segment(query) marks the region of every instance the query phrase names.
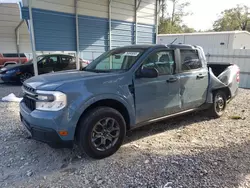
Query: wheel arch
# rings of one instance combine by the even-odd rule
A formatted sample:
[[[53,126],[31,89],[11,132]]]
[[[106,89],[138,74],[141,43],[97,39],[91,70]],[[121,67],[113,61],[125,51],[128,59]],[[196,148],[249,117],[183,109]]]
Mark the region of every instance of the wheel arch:
[[[126,123],[126,128],[128,131],[131,127],[131,123],[132,125],[134,121],[134,117],[131,114],[131,109],[128,108],[128,104],[125,103],[125,101],[120,100],[113,98],[101,98],[103,99],[96,100],[93,102],[88,103],[85,107],[80,113],[80,116],[76,124],[75,133],[75,137],[80,127],[79,123],[83,117],[84,118],[87,115],[89,111],[95,108],[103,106],[106,107],[110,107],[115,109],[119,112],[120,112],[122,116],[123,116]],[[92,101],[91,99],[87,101]]]
[[[17,62],[13,61],[8,61],[6,62],[5,62],[3,66],[5,67],[6,66],[10,64],[17,64]]]
[[[228,87],[223,87],[219,88],[215,88],[209,91],[208,92],[207,99],[206,103],[213,103],[213,97],[215,93],[219,91],[223,91],[224,92],[226,96],[226,100],[228,100],[232,97],[230,88]]]
[[[231,92],[229,88],[227,87],[223,87],[225,88],[219,88],[212,90],[212,92],[213,96],[216,92],[220,91],[224,92],[226,96],[226,100],[229,100],[231,97]]]

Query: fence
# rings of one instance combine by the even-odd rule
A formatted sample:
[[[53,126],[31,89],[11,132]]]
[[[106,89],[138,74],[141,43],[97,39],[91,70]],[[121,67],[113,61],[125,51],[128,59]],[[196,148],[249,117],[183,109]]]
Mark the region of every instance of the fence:
[[[206,49],[203,51],[205,51],[207,58],[208,62],[228,63],[228,62],[236,64],[240,67],[240,87],[243,88],[250,88],[250,50],[242,49],[233,50],[213,49]]]

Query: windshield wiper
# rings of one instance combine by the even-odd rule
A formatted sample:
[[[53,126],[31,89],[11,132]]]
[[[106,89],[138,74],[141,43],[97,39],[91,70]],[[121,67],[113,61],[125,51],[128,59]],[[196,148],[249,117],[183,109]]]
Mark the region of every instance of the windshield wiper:
[[[102,73],[111,72],[109,71],[104,70],[90,69],[84,69],[83,71],[89,72]]]
[[[100,73],[114,73],[127,71],[124,69],[120,69],[114,70],[110,69],[112,70],[105,70],[91,69],[83,69],[83,71],[91,72]]]

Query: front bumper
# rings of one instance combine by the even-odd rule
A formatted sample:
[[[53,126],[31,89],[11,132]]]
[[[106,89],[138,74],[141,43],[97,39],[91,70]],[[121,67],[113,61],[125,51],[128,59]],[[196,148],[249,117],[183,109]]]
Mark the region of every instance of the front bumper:
[[[54,148],[72,148],[73,146],[73,141],[66,141],[62,140],[56,131],[52,129],[48,128],[43,128],[33,127],[23,118],[21,114],[20,115],[21,121],[27,130],[30,134],[32,139],[46,143],[50,146]]]
[[[54,148],[71,148],[73,145],[74,136],[74,132],[69,128],[63,128],[63,124],[60,124],[58,121],[60,118],[63,122],[63,113],[57,112],[48,112],[36,111],[38,110],[31,111],[27,108],[23,102],[21,102],[20,105],[20,117],[23,125],[27,129],[30,134],[32,139],[46,143],[50,146]],[[68,136],[63,137],[58,134],[58,131],[62,129],[66,130],[69,132]]]
[[[0,74],[0,80],[4,82],[19,82],[19,75],[13,74]]]

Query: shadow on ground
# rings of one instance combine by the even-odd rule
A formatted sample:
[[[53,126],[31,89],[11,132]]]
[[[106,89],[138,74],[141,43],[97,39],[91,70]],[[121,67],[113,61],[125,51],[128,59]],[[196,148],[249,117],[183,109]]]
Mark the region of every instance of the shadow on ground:
[[[196,123],[209,120],[213,118],[206,116],[207,111],[201,111],[199,112],[191,113],[177,117],[175,117],[165,120],[147,125],[144,126],[128,132],[127,134],[127,138],[124,143],[128,143],[145,137],[150,136],[167,131],[175,129],[182,127],[183,128],[190,125],[194,123]]]

